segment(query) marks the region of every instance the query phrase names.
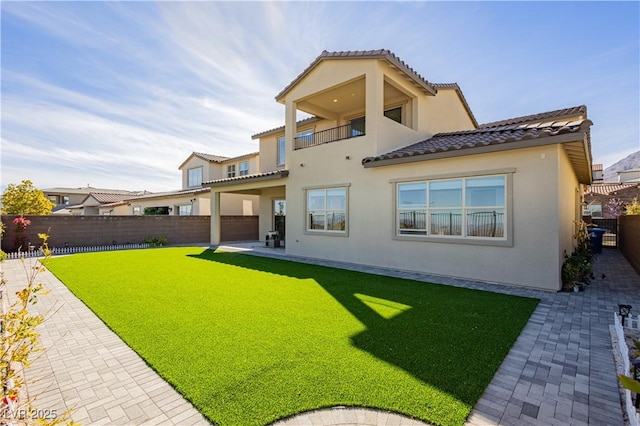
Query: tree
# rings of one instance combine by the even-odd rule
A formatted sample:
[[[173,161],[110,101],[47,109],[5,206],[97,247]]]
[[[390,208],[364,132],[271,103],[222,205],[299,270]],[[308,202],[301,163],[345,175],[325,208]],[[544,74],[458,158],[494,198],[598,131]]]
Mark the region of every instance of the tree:
[[[2,195],[2,214],[25,215],[50,215],[55,204],[46,198],[42,191],[34,187],[30,180],[24,180],[19,184],[9,184]]]
[[[640,215],[640,203],[639,203],[637,198],[634,198],[632,202],[626,206],[626,215]]]

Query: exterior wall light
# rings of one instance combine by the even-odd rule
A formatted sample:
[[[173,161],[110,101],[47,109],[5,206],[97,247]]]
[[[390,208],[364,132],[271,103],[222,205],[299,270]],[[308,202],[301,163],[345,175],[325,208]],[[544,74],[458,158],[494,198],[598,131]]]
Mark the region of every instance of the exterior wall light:
[[[618,313],[621,318],[621,323],[623,327],[625,325],[625,321],[628,317],[633,306],[624,304],[620,304],[618,305],[619,311]]]

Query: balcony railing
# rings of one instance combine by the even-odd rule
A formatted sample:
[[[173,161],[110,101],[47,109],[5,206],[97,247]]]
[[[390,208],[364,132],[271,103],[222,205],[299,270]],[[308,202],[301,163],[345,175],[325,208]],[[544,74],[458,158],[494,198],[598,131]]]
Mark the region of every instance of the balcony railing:
[[[299,136],[294,138],[294,150],[306,148],[314,146],[365,135],[365,123],[363,119],[359,121],[350,123],[349,124],[317,132],[307,135]]]

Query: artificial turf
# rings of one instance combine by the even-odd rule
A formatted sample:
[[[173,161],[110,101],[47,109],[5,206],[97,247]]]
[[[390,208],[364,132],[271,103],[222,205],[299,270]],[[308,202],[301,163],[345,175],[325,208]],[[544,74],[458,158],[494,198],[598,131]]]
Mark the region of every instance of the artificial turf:
[[[462,425],[535,308],[537,300],[260,257],[184,247],[81,254],[51,259],[47,267],[150,365],[213,422],[222,425],[262,425],[307,410],[340,405],[372,407],[389,410],[437,424]]]

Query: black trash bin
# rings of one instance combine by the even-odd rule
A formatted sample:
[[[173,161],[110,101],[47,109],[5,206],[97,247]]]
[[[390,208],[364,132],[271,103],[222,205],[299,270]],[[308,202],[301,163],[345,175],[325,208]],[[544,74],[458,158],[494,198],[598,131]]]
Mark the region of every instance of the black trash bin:
[[[601,228],[589,228],[589,234],[592,247],[594,253],[601,253],[603,244],[603,236],[606,230]]]

